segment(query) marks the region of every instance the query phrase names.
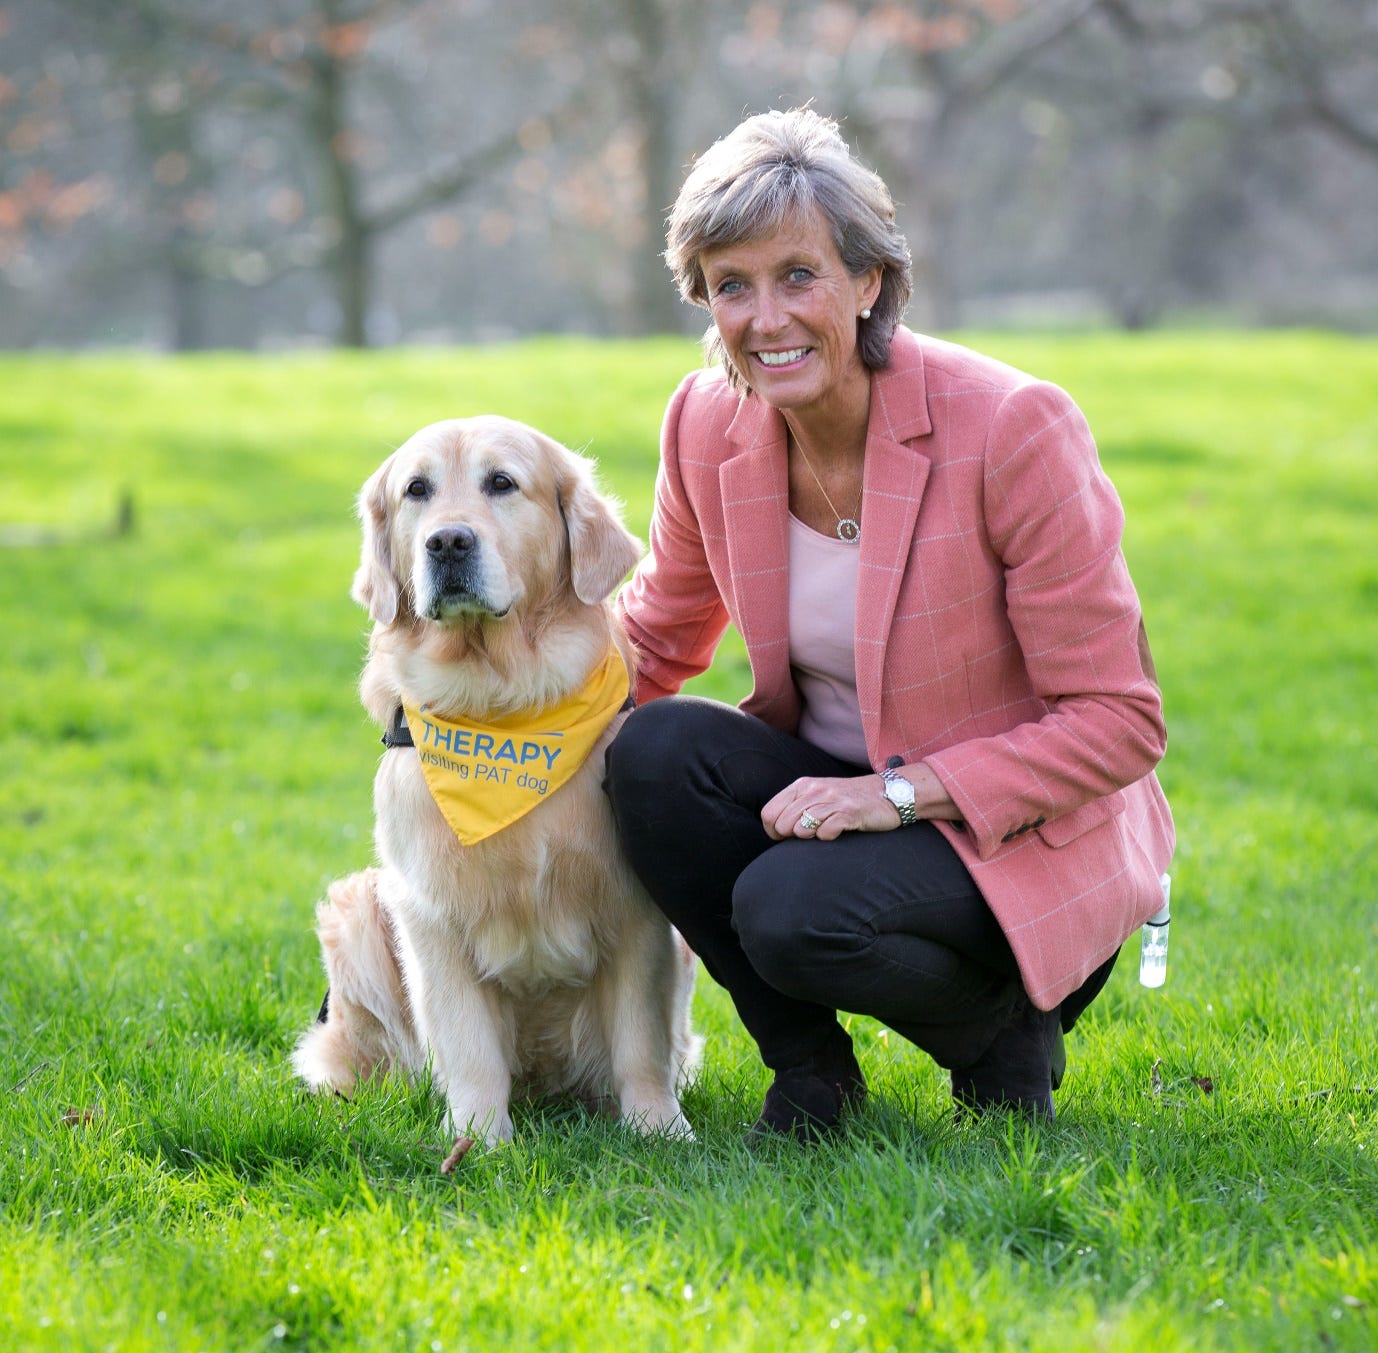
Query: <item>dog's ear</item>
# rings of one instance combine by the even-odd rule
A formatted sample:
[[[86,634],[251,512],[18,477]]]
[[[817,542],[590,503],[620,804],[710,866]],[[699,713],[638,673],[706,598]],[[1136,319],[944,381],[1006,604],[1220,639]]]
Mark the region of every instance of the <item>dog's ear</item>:
[[[389,626],[395,621],[399,609],[400,589],[393,569],[391,527],[386,498],[386,482],[394,458],[390,457],[365,483],[358,501],[358,512],[363,528],[362,558],[354,578],[352,597],[367,609],[376,625]]]
[[[583,458],[568,452],[569,470],[560,492],[560,505],[569,538],[572,585],[577,598],[586,604],[598,603],[608,598],[641,557],[642,545],[624,526],[611,503],[595,490],[591,467]]]

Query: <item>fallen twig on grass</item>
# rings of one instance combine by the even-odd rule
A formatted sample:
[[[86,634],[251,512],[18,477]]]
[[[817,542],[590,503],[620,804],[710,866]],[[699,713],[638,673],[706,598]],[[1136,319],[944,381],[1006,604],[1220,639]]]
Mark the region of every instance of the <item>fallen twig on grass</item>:
[[[451,1173],[474,1145],[474,1139],[467,1136],[457,1138],[451,1151],[441,1164],[440,1171],[443,1175]]]
[[[45,1060],[39,1063],[30,1070],[18,1081],[10,1087],[11,1093],[16,1093],[24,1089],[29,1082],[51,1066],[51,1062]]]

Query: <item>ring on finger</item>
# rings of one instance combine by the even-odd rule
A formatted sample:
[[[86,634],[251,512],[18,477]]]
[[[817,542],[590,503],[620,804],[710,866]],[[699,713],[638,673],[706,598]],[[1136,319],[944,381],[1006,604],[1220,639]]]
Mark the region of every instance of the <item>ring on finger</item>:
[[[800,826],[809,831],[816,831],[821,825],[821,820],[817,818],[808,810],[804,810],[800,815],[798,820]]]

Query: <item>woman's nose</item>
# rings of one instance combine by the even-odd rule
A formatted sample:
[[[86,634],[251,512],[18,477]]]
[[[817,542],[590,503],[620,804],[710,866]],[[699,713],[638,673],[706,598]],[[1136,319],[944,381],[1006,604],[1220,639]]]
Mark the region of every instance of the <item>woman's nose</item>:
[[[780,303],[780,299],[772,288],[762,288],[757,291],[754,320],[757,330],[764,335],[779,332],[787,320],[786,308]]]

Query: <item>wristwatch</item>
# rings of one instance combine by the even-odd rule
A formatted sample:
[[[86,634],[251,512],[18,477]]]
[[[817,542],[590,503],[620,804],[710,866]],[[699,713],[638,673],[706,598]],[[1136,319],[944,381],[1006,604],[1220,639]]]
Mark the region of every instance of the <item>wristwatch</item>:
[[[884,781],[883,792],[887,800],[897,809],[902,826],[915,825],[918,820],[915,810],[915,790],[912,782],[892,768],[886,767],[879,772]]]

